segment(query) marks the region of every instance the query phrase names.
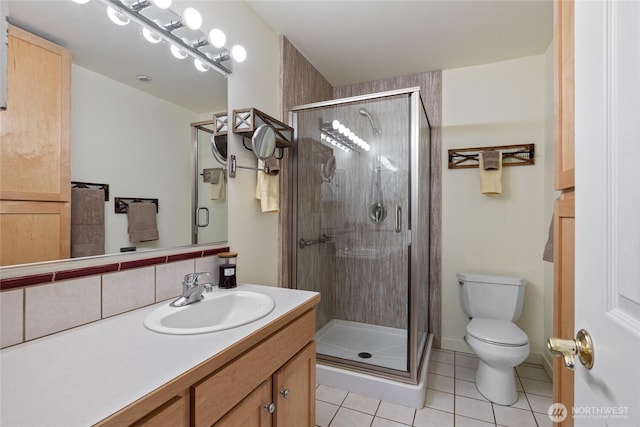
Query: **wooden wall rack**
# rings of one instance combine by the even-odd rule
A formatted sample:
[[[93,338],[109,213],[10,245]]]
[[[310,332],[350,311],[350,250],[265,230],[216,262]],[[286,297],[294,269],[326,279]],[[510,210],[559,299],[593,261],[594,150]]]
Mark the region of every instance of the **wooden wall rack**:
[[[114,197],[114,210],[116,214],[128,213],[128,207],[129,203],[139,202],[148,203],[154,203],[156,206],[156,213],[159,212],[159,202],[157,198],[151,199],[153,198],[136,198],[118,197]]]
[[[479,168],[479,153],[484,151],[497,150],[502,151],[502,166],[522,166],[535,164],[535,144],[518,144],[514,145],[494,146],[454,149],[448,149],[448,169]]]
[[[100,189],[104,191],[104,200],[109,202],[109,184],[93,183],[75,181],[71,181],[71,188],[83,188],[96,189]]]
[[[232,132],[243,136],[243,141],[245,137],[252,137],[255,130],[263,124],[267,124],[274,129],[276,136],[276,148],[288,148],[293,146],[293,135],[294,129],[286,124],[266,114],[255,108],[246,108],[242,109],[233,110],[233,115]]]

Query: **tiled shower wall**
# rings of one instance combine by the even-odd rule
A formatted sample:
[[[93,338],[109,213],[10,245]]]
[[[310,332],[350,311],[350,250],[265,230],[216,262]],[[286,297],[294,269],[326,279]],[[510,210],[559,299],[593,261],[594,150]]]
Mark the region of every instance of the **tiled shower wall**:
[[[429,171],[430,197],[428,221],[430,229],[429,256],[429,283],[424,283],[428,288],[428,322],[429,330],[433,335],[435,348],[440,348],[441,331],[440,321],[441,313],[441,151],[441,127],[442,71],[434,71],[342,86],[333,88],[329,82],[304,58],[286,38],[281,37],[281,99],[283,119],[287,122],[289,109],[295,106],[333,99],[417,86],[420,87],[421,93],[431,125],[431,166]],[[280,216],[281,256],[282,263],[280,271],[281,283],[286,286],[292,283],[290,259],[287,255],[296,249],[291,243],[290,226],[294,212],[285,208]],[[339,290],[324,281],[320,287],[323,297],[319,310],[319,325],[322,318],[322,307],[325,302],[337,298],[344,299]],[[290,172],[288,168],[282,168],[281,193],[290,197]],[[322,249],[314,248],[313,251],[324,250],[333,251],[332,244],[322,245]],[[287,153],[283,164],[290,164],[289,152]],[[308,272],[320,271],[319,267]]]
[[[322,235],[332,236],[331,242],[307,247],[298,251],[298,287],[305,289],[321,290],[323,300],[318,316],[318,327],[333,318],[406,329],[408,317],[408,266],[406,233],[395,233],[396,207],[400,205],[405,229],[409,211],[409,95],[368,101],[356,104],[301,112],[298,116],[298,133],[300,137],[297,146],[298,170],[297,227],[300,237],[309,240],[316,240]],[[347,152],[320,142],[320,122],[330,122],[337,118],[373,146],[371,152]],[[387,210],[387,217],[377,224],[369,219],[369,207],[376,202],[382,202]],[[322,179],[321,170],[330,154],[336,157],[336,173],[332,180]],[[382,135],[374,135],[369,121],[357,112],[360,107],[367,107],[382,131]],[[378,163],[377,156],[383,156],[393,164],[387,166]],[[375,190],[379,180],[381,195]],[[428,193],[428,181],[423,190]]]

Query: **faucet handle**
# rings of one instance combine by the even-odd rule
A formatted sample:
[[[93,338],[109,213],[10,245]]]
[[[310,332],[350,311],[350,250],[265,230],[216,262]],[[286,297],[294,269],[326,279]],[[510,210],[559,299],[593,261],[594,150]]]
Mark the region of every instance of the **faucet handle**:
[[[194,282],[197,286],[199,280],[201,276],[212,276],[212,273],[210,272],[197,272],[192,274],[194,274]]]

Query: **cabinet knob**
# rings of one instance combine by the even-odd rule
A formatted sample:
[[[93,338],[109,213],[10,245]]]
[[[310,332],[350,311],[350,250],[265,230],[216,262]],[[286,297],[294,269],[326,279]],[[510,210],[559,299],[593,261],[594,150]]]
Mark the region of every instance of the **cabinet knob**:
[[[273,403],[269,403],[271,404],[264,404],[264,408],[268,413],[273,414],[275,411],[275,404]]]
[[[284,389],[279,392],[285,399],[289,397],[290,391],[289,389]]]

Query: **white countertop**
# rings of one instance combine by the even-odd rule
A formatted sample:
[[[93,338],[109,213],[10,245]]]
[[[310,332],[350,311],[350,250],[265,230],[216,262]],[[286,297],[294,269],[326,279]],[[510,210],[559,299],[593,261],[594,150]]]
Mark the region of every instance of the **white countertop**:
[[[150,331],[143,326],[144,317],[164,302],[15,346],[0,351],[0,423],[1,427],[20,426],[34,427],[57,426],[64,427],[93,425],[215,355],[221,351],[314,297],[316,293],[312,292],[256,285],[240,285],[237,289],[259,292],[271,296],[276,302],[275,308],[269,315],[252,323],[228,330],[198,335],[167,335]]]

